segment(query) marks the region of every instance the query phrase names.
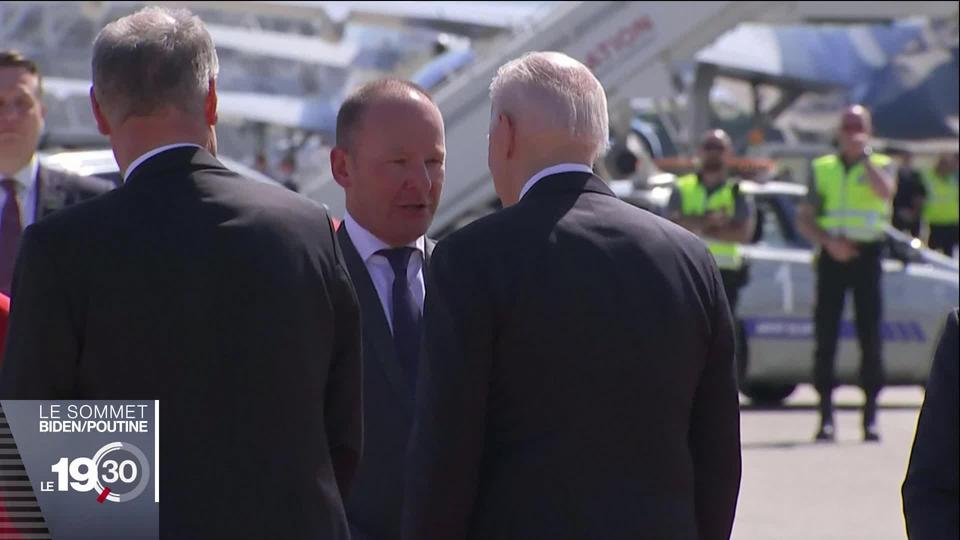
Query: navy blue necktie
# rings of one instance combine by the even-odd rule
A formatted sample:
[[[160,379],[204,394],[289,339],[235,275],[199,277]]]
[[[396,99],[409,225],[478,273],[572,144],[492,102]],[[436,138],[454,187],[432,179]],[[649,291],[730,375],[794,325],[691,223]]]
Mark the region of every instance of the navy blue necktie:
[[[408,263],[415,249],[408,247],[381,250],[377,252],[387,258],[394,273],[394,279],[392,289],[392,322],[394,343],[398,359],[407,377],[411,389],[415,388],[420,352],[421,330],[421,313],[417,303],[410,291],[407,275]]]

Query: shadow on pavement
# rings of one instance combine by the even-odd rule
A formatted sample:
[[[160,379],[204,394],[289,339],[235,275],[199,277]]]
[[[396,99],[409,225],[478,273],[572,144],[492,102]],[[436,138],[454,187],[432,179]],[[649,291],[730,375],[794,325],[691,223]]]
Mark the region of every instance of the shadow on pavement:
[[[825,449],[841,446],[850,446],[877,445],[877,442],[866,442],[853,440],[834,442],[815,442],[812,438],[809,440],[793,441],[771,441],[749,442],[741,443],[741,450],[789,449],[808,447],[821,447]]]
[[[815,412],[819,409],[815,403],[792,404],[756,404],[748,401],[740,404],[741,411],[764,411],[787,412]],[[895,403],[893,404],[879,404],[879,410],[916,410],[920,408],[920,404],[902,403]],[[835,404],[834,409],[840,411],[858,411],[862,409],[862,404],[856,403],[847,403],[843,404]]]

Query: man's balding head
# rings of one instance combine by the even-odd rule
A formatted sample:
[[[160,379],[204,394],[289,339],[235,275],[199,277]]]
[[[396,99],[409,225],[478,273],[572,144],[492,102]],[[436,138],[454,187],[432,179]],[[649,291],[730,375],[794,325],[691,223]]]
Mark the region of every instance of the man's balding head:
[[[363,120],[368,109],[376,102],[396,100],[424,100],[435,106],[432,96],[424,89],[415,83],[403,79],[387,78],[373,81],[363,85],[346,98],[339,109],[336,122],[336,145],[343,148],[351,147],[353,137]]]
[[[701,172],[710,174],[705,176],[710,176],[709,181],[723,181],[723,178],[714,178],[714,173],[721,173],[725,170],[732,155],[733,149],[732,142],[728,134],[723,129],[709,129],[701,135],[698,155],[700,163]]]
[[[872,115],[866,107],[858,104],[854,104],[847,107],[842,111],[840,129],[843,132],[862,132],[868,135],[872,134]]]
[[[491,106],[490,151],[490,165],[500,198],[508,205],[519,193],[517,183],[525,181],[523,175],[537,173],[528,169],[544,164],[548,165],[572,161],[590,165],[606,151],[609,136],[607,102],[603,87],[587,66],[559,52],[531,52],[500,67],[490,86]]]
[[[845,108],[842,113],[837,140],[839,144],[841,153],[849,160],[858,159],[867,144],[872,133],[872,117],[870,111],[862,105],[856,104]]]

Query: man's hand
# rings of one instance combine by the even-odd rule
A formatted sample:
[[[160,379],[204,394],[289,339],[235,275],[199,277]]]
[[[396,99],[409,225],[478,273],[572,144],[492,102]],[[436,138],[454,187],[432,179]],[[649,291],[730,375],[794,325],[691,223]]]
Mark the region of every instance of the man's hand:
[[[858,256],[859,252],[855,244],[844,238],[831,238],[826,240],[823,244],[824,249],[828,252],[831,257],[837,261],[843,263],[847,262]]]
[[[705,214],[706,227],[709,229],[715,228],[719,228],[725,226],[729,223],[729,219],[725,215],[723,212],[717,211],[710,211]]]
[[[859,156],[859,160],[864,162],[868,161],[869,154],[867,151],[869,140],[867,133],[860,133],[851,137],[851,144],[857,151],[857,155]]]
[[[900,218],[905,221],[913,221],[919,216],[919,212],[913,208],[904,207],[899,209],[898,209],[897,213]]]

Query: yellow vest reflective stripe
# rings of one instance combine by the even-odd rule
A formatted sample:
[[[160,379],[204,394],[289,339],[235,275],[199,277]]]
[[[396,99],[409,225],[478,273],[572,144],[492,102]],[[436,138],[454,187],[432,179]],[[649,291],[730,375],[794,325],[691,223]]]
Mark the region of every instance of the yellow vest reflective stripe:
[[[943,176],[938,175],[935,170],[931,169],[924,174],[924,181],[927,191],[927,198],[923,211],[924,218],[930,225],[956,225],[960,220],[960,192],[956,176],[951,175]]]
[[[882,239],[885,226],[890,221],[891,211],[890,202],[876,195],[873,190],[863,164],[859,163],[846,172],[843,163],[839,156],[831,154],[813,160],[814,186],[822,201],[821,215],[817,219],[818,225],[833,235],[847,238],[852,240],[870,242]],[[872,154],[869,159],[876,168],[887,167],[891,162],[890,157],[880,154]]]
[[[715,190],[708,196],[706,188],[699,181],[697,175],[691,174],[679,178],[676,182],[676,187],[679,191],[681,196],[681,213],[686,216],[701,216],[710,211],[720,211],[731,218],[735,213],[736,205],[732,182],[727,182],[721,187]],[[735,270],[741,268],[743,263],[739,245],[734,243],[704,239],[719,268],[730,270]]]

